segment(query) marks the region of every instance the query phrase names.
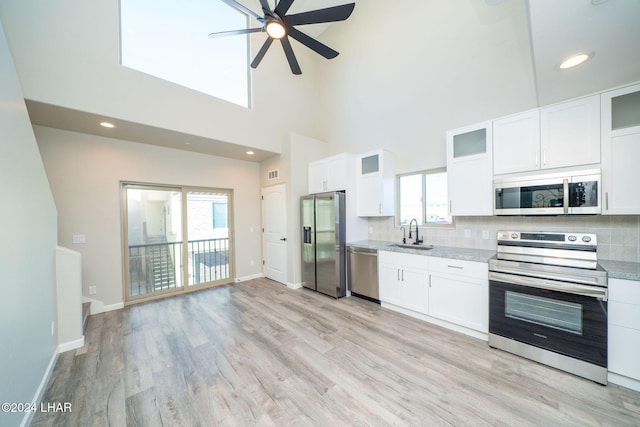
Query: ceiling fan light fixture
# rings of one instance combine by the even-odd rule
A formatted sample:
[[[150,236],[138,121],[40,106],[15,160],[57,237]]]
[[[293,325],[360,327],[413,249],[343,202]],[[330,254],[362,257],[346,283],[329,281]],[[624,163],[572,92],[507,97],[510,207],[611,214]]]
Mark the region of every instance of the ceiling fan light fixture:
[[[566,69],[574,67],[581,64],[590,59],[592,55],[588,53],[578,53],[571,56],[562,61],[560,65],[560,69]]]
[[[272,38],[276,39],[280,39],[286,35],[286,31],[284,25],[281,23],[277,21],[272,21],[266,24],[266,31],[268,35]]]

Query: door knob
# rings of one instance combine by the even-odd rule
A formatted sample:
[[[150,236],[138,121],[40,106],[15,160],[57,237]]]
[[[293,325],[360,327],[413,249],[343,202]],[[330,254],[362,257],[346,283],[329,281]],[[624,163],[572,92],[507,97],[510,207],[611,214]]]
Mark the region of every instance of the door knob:
[[[286,238],[282,238],[279,240],[283,241],[286,241]]]

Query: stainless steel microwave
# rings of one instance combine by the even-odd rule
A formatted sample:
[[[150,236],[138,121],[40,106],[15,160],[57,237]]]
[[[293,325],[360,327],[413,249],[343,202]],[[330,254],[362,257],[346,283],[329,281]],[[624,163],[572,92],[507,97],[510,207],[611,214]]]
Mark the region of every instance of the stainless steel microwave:
[[[525,177],[494,177],[494,215],[554,215],[577,214],[601,214],[601,170],[596,169],[562,173],[555,173]]]

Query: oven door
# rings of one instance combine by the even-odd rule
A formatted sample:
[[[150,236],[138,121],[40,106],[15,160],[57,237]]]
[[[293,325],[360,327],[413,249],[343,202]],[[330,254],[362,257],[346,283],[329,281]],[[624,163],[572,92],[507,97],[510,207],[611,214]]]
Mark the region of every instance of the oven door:
[[[607,313],[606,288],[602,288],[501,273],[490,272],[490,333],[498,335],[594,364],[607,368]]]

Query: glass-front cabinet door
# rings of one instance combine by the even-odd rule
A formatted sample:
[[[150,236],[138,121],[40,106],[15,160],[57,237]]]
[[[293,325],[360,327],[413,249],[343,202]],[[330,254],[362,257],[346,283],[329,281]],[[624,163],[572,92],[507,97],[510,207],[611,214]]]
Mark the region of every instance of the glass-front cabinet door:
[[[614,215],[619,214],[640,214],[640,193],[636,185],[640,180],[640,169],[637,164],[640,157],[640,84],[611,91],[601,94],[601,103],[602,135],[601,140],[602,166],[603,204],[602,214]]]
[[[447,161],[449,204],[449,212],[452,216],[475,215],[493,215],[492,196],[493,166],[492,155],[492,122],[484,122],[479,124],[453,130],[447,132]]]
[[[357,190],[357,215],[363,217],[391,216],[395,215],[395,175],[393,171],[393,154],[383,149],[380,149],[358,155],[356,162],[357,180],[356,178]]]

